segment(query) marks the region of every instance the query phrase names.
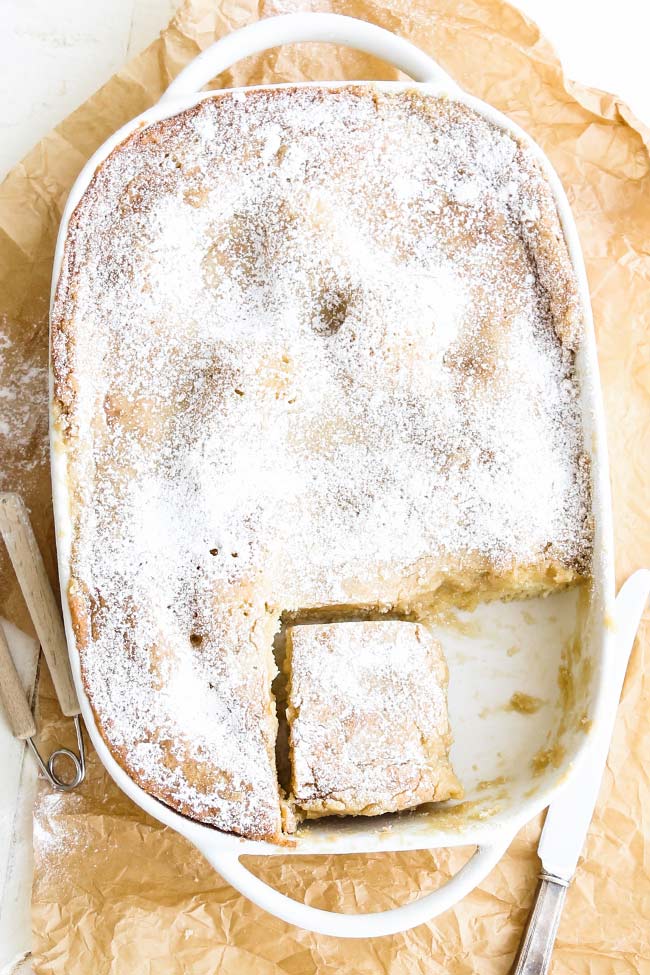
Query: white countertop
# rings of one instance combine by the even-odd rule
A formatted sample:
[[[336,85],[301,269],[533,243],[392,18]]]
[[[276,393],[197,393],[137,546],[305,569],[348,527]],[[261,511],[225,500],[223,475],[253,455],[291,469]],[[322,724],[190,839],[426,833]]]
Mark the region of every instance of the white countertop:
[[[36,790],[37,777],[36,766],[24,743],[13,738],[4,714],[0,712],[0,769],[3,787],[0,791],[0,975],[4,975],[6,965],[19,958],[29,948],[31,937],[30,902],[33,861],[31,834],[32,809]],[[38,647],[36,641],[22,633],[10,623],[0,620],[27,696],[31,702],[34,694],[37,673]]]
[[[45,134],[90,95],[124,63],[151,42],[172,16],[177,0],[0,0],[0,178]],[[650,25],[650,5],[644,0],[519,0],[519,6],[536,21],[559,53],[569,77],[620,95],[640,118],[650,125],[650,82],[646,49]],[[30,760],[10,737],[7,726],[0,717],[0,768],[5,782],[12,779],[0,809],[0,823],[11,828],[0,851],[0,933],[12,930],[11,944],[0,937],[0,970],[29,939],[29,895],[31,860],[29,838],[29,807],[36,777]],[[27,686],[33,683],[32,669],[23,675]]]

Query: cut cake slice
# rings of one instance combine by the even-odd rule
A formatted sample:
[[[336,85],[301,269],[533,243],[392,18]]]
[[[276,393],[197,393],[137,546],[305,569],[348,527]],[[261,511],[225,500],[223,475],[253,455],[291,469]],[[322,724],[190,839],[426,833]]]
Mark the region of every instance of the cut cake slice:
[[[290,726],[291,800],[298,818],[311,819],[331,815],[376,815],[415,807],[423,803],[461,797],[462,790],[449,761],[451,738],[446,704],[447,668],[440,645],[423,625],[399,621],[364,621],[298,626],[288,629],[286,667],[289,678],[287,717]]]

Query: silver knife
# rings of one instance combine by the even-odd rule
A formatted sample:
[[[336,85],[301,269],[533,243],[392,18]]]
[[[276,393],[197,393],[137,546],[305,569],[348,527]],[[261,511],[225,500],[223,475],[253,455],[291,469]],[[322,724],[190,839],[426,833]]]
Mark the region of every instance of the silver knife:
[[[632,647],[650,589],[650,570],[643,569],[636,572],[625,582],[618,595],[615,606],[618,655],[613,664],[609,680],[608,701],[597,738],[588,757],[549,807],[538,848],[542,869],[536,899],[511,975],[544,975],[548,969],[568,886],[572,880],[596,804],[615,722],[619,700]]]

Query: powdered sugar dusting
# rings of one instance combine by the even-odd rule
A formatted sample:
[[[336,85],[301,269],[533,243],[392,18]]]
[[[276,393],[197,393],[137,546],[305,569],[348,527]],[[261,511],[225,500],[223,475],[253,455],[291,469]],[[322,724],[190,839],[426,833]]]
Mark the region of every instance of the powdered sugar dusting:
[[[459,794],[459,787],[447,760],[450,737],[446,706],[446,669],[440,647],[422,625],[396,621],[340,623],[294,627],[289,633],[291,672],[288,710],[293,752],[292,794],[297,807],[311,815],[358,813],[373,814],[408,808],[426,801],[443,800]]]
[[[55,311],[53,341],[57,388],[77,499],[73,573],[77,613],[93,623],[82,650],[85,680],[104,733],[119,758],[146,787],[189,814],[248,835],[272,835],[279,816],[273,757],[275,722],[270,692],[272,631],[281,610],[349,603],[392,605],[406,580],[425,593],[439,572],[476,563],[497,573],[540,562],[584,569],[589,559],[588,500],[571,348],[581,333],[575,284],[549,189],[525,150],[507,134],[450,101],[348,88],[327,94],[316,88],[219,97],[131,137],[101,168],[72,220]]]

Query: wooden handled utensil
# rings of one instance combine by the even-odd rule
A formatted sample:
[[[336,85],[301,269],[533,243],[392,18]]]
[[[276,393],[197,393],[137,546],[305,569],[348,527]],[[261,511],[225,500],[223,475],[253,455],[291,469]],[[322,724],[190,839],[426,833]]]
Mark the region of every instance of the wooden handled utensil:
[[[66,638],[59,610],[31,524],[27,510],[21,497],[14,493],[0,493],[0,530],[50,671],[58,701],[64,715],[73,717],[76,731],[78,754],[67,748],[56,749],[45,762],[33,741],[36,731],[35,723],[3,631],[0,626],[0,697],[15,737],[27,741],[43,774],[54,787],[62,791],[68,791],[78,786],[85,776],[85,753],[80,718],[80,708],[69,667]],[[73,774],[71,778],[63,778],[56,772],[56,765],[64,761],[72,766]]]

